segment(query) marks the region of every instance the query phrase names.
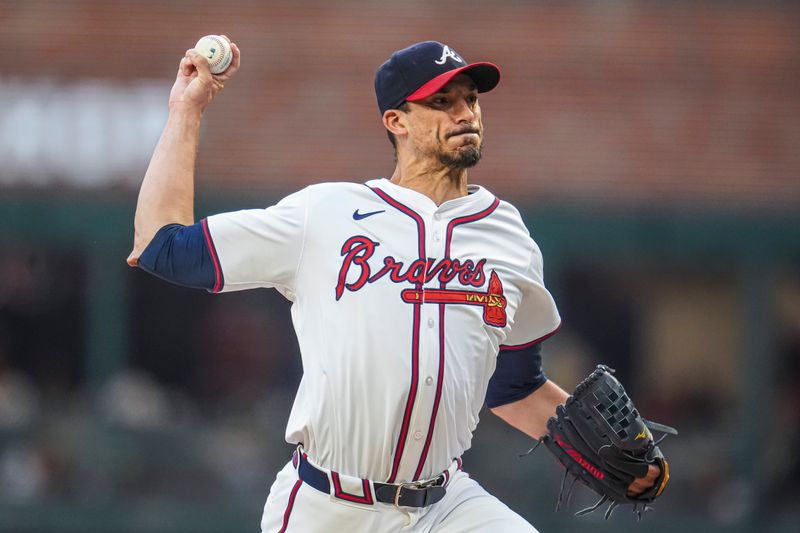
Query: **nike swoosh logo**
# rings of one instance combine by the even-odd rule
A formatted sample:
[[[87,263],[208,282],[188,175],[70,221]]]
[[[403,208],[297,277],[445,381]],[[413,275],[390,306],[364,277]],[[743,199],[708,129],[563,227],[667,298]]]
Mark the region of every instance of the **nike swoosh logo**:
[[[352,215],[354,220],[361,220],[370,216],[381,213],[385,212],[385,210],[382,210],[365,213],[359,213],[359,209],[356,209]]]

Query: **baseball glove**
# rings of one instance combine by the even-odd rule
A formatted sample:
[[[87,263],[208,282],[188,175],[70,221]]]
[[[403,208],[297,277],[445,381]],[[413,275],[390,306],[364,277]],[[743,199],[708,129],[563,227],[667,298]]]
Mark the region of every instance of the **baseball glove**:
[[[640,520],[643,512],[650,509],[648,505],[661,495],[669,479],[668,465],[658,445],[668,434],[678,434],[674,428],[644,420],[619,382],[612,374],[614,370],[604,365],[598,365],[595,371],[580,383],[564,405],[557,408],[555,416],[550,418],[547,424],[548,432],[541,440],[565,468],[556,510],[560,508],[567,478],[574,477],[565,497],[568,502],[577,479],[602,496],[594,506],[578,511],[577,516],[593,512],[606,502],[610,502],[604,516],[607,520],[616,507],[622,504],[632,504],[634,512]],[[628,488],[635,478],[645,477],[651,464],[660,467],[660,474],[654,485],[643,493],[634,496],[628,493]],[[665,433],[659,440],[654,440],[651,430]]]

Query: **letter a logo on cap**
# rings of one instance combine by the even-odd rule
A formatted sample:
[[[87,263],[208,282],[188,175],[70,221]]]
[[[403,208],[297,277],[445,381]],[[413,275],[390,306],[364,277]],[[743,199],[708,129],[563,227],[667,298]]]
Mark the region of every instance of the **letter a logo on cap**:
[[[464,61],[457,53],[452,50],[446,45],[444,45],[442,55],[439,60],[435,60],[435,63],[439,65],[443,65],[446,61],[448,57],[453,58],[457,62],[464,63]]]

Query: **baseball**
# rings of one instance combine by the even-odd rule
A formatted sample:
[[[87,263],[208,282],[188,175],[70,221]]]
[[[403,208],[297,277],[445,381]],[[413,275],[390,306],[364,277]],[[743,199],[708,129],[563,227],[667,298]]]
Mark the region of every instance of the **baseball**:
[[[206,57],[209,63],[211,74],[222,74],[230,65],[233,58],[232,50],[229,42],[224,38],[218,35],[208,35],[201,38],[193,48]]]

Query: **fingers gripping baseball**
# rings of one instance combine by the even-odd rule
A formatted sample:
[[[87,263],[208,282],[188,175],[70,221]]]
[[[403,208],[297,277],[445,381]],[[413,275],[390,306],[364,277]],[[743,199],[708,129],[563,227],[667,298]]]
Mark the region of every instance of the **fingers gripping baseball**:
[[[202,111],[224,87],[226,82],[235,75],[241,65],[241,53],[236,43],[230,43],[233,59],[230,66],[223,72],[219,74],[212,74],[206,57],[194,49],[187,50],[180,62],[176,79],[171,91],[169,102],[170,106],[182,105],[197,108]]]

